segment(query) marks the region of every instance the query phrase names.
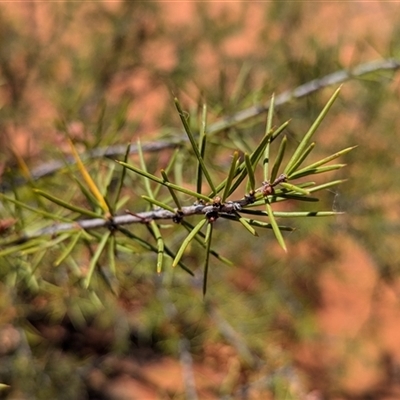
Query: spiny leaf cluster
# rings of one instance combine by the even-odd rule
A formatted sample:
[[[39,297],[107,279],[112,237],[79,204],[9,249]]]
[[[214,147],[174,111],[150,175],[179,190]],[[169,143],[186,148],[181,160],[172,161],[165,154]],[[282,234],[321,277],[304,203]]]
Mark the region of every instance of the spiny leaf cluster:
[[[59,248],[59,254],[54,265],[59,265],[70,258],[75,248],[82,242],[89,246],[91,254],[86,274],[80,274],[80,281],[85,288],[90,286],[96,270],[100,270],[104,259],[112,276],[116,276],[118,253],[123,252],[148,251],[156,253],[156,272],[161,274],[166,259],[170,259],[172,267],[179,266],[189,273],[194,273],[183,261],[185,252],[191,242],[195,241],[205,249],[204,266],[203,293],[206,292],[210,255],[226,263],[231,263],[212,247],[213,232],[221,218],[234,222],[253,235],[258,236],[256,228],[271,229],[280,246],[286,251],[287,247],[282,232],[294,229],[279,222],[280,218],[330,216],[337,214],[332,211],[273,211],[273,204],[290,200],[313,202],[318,201],[313,193],[338,185],[343,180],[331,180],[318,184],[308,179],[315,175],[340,169],[345,165],[329,163],[350,151],[353,147],[346,148],[308,165],[306,161],[315,147],[312,137],[332,106],[339,93],[337,89],[290,156],[287,152],[287,137],[283,135],[272,162],[273,142],[284,133],[289,122],[273,127],[274,95],[271,100],[263,137],[251,153],[234,151],[225,176],[220,182],[216,181],[206,160],[207,144],[210,136],[207,130],[207,107],[203,105],[199,133],[193,132],[187,117],[179,101],[175,99],[176,108],[190,143],[193,162],[196,166],[195,190],[169,179],[181,149],[177,148],[166,167],[160,171],[160,177],[149,172],[140,142],[137,143],[140,166],[128,162],[129,144],[122,160],[116,160],[105,176],[101,185],[92,177],[70,140],[70,147],[82,180],[75,178],[77,186],[90,206],[86,208],[39,189],[31,182],[38,207],[29,205],[12,196],[1,194],[1,198],[18,210],[32,211],[42,218],[49,218],[53,222],[50,239],[45,237],[49,232],[49,228],[42,228],[33,233],[23,229],[1,240],[0,257],[26,257],[30,254],[40,254],[32,269],[36,269],[47,251]],[[148,208],[137,212],[127,211],[122,215],[118,211],[127,200],[122,195],[127,170],[142,178],[145,192],[141,197],[148,203]],[[183,227],[188,233],[176,250],[168,245],[164,235],[164,228],[160,221],[169,219]],[[146,226],[152,240],[148,241],[123,225],[141,223]],[[65,210],[55,213],[47,211],[42,199],[46,199]],[[188,221],[190,216],[201,215],[200,220],[193,224]],[[169,197],[160,196],[161,187],[167,188]],[[20,159],[21,165],[29,181],[29,170]],[[191,204],[184,204],[188,196],[192,199]],[[114,170],[117,165],[122,166],[119,172]],[[23,217],[20,211],[19,217],[23,226]],[[258,182],[261,171],[263,179]],[[213,138],[218,132],[212,131]],[[236,195],[238,200],[230,200]],[[117,178],[117,184],[111,184]]]

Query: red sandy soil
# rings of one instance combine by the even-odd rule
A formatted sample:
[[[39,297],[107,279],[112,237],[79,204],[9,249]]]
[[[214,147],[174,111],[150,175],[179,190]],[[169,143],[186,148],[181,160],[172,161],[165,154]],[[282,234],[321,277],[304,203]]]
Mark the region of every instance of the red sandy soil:
[[[340,237],[336,239],[340,253],[338,260],[321,274],[319,284],[322,296],[322,305],[317,313],[321,333],[317,339],[301,345],[296,352],[296,358],[300,365],[307,371],[310,378],[310,385],[318,389],[324,389],[318,379],[323,374],[329,371],[336,383],[338,391],[345,392],[346,396],[334,395],[334,399],[361,398],[368,393],[378,399],[400,399],[400,383],[398,379],[398,367],[400,360],[399,336],[400,320],[399,296],[396,292],[396,285],[388,285],[379,278],[373,261],[367,251],[353,239]]]
[[[317,337],[301,343],[292,348],[296,365],[305,373],[308,390],[302,385],[294,391],[303,399],[316,400],[328,398],[336,400],[371,398],[393,400],[400,398],[400,383],[398,379],[398,366],[400,362],[400,348],[398,343],[400,326],[400,315],[399,298],[393,285],[389,286],[379,279],[373,261],[367,251],[349,236],[335,239],[333,246],[340,249],[337,259],[320,275],[318,284],[321,290],[322,298],[321,305],[317,312],[317,318],[320,329]],[[101,372],[94,370],[89,378],[91,386],[98,389],[102,388],[112,399],[159,399],[171,392],[182,393],[184,389],[182,378],[182,370],[179,361],[167,357],[143,365],[132,359],[116,359],[110,356],[110,368],[119,371],[116,377],[110,381]],[[201,399],[217,399],[212,390],[221,387],[230,375],[239,380],[240,375],[234,350],[226,344],[204,350],[209,354],[201,364],[195,362],[193,367],[198,393]],[[249,395],[249,399],[272,399],[271,394],[254,390]],[[330,393],[327,398],[322,394]]]
[[[318,337],[300,345],[293,350],[297,366],[306,373],[309,390],[303,393],[305,399],[323,399],[322,395],[328,387],[331,392],[330,399],[400,399],[400,312],[398,292],[400,284],[390,286],[379,278],[371,256],[356,240],[349,237],[341,237],[334,240],[341,242],[335,247],[341,250],[338,258],[321,274],[318,284],[321,289],[322,304],[317,313],[320,330]],[[310,18],[302,23],[303,35],[310,37],[315,35],[329,43],[336,43],[339,37],[345,38],[340,51],[340,56],[345,64],[352,64],[356,53],[352,43],[355,38],[366,35],[370,38],[368,48],[363,57],[373,59],[380,56],[379,52],[388,42],[388,35],[391,31],[390,23],[399,12],[397,5],[375,1],[377,2],[349,2],[345,5],[337,2],[306,2]],[[110,364],[118,363],[119,374],[111,380],[95,369],[90,377],[92,387],[100,388],[112,399],[152,399],[165,398],[160,390],[182,392],[182,372],[178,361],[165,357],[157,362],[139,366],[133,359],[118,360],[110,358]],[[158,105],[164,103],[169,93],[159,88],[145,90],[149,83],[145,74],[137,76],[115,82],[110,93],[117,96],[130,84],[137,91],[145,93],[139,100],[145,109],[159,111]],[[225,44],[226,51],[243,56],[257,50],[252,45],[252,39],[262,25],[262,16],[256,3],[251,6],[248,18],[247,29]],[[212,364],[199,365],[195,363],[194,368],[200,399],[215,399],[208,389],[223,384],[227,374]],[[193,13],[194,7],[191,2],[161,2],[166,18],[175,24],[186,23]],[[48,125],[53,116],[51,106],[39,92],[32,96],[32,102],[42,105],[32,126]],[[12,132],[13,145],[23,156],[27,151],[27,131],[20,127],[17,132]],[[227,8],[233,12],[240,10],[239,3],[210,2],[210,8],[216,17]],[[235,357],[227,347],[216,352],[225,356],[225,369],[235,378]],[[166,70],[174,61],[174,49],[168,44],[163,43],[161,47]],[[215,59],[205,50],[199,60],[206,70],[216,70]],[[149,131],[156,128],[152,123],[152,116],[149,111],[142,120],[143,128]],[[18,13],[24,10],[19,6],[9,3],[1,6],[9,11]],[[268,394],[253,393],[249,399],[268,399]],[[325,377],[330,375],[337,385],[334,391]],[[299,42],[297,46],[300,52],[302,37],[290,38]],[[149,59],[157,49],[149,49]],[[42,143],[44,137],[38,137],[38,143]],[[40,13],[40,5],[35,11]]]

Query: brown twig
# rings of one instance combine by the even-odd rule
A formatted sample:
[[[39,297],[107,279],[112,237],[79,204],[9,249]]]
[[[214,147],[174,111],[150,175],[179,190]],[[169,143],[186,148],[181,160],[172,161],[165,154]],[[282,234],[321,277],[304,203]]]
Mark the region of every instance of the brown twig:
[[[228,201],[222,204],[215,202],[209,204],[205,204],[200,202],[192,205],[183,207],[175,212],[162,209],[157,209],[149,211],[136,213],[128,212],[126,214],[115,216],[111,219],[103,218],[96,218],[76,221],[69,223],[58,223],[53,225],[36,231],[32,233],[27,233],[22,236],[7,243],[9,245],[19,243],[23,243],[32,239],[48,235],[53,236],[62,232],[80,229],[89,230],[103,228],[115,229],[119,226],[137,223],[147,223],[153,220],[166,220],[179,221],[188,216],[197,215],[203,215],[207,217],[214,214],[221,215],[234,214],[243,207],[252,203],[256,200],[254,193],[246,196],[243,199],[234,201]]]

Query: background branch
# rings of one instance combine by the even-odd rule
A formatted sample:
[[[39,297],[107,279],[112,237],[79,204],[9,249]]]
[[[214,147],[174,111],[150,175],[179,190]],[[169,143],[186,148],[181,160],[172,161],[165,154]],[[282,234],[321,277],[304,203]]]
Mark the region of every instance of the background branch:
[[[275,107],[283,105],[293,99],[298,99],[309,95],[323,88],[333,85],[342,83],[350,79],[358,78],[371,73],[387,70],[398,70],[400,67],[400,60],[394,59],[385,59],[383,60],[377,60],[357,65],[356,67],[349,69],[343,69],[311,81],[299,86],[294,89],[283,92],[275,98]],[[270,102],[264,104],[253,106],[232,115],[224,118],[208,126],[207,133],[212,134],[265,113],[269,110]],[[120,155],[124,154],[126,150],[126,145],[115,145],[104,148],[97,148],[81,155],[82,160],[93,159],[103,157],[113,158]],[[143,152],[157,152],[166,149],[178,147],[189,140],[186,134],[168,141],[158,141],[147,143],[141,145]],[[51,175],[65,166],[65,161],[53,161],[32,169],[31,176],[32,180],[37,180],[43,177]],[[12,186],[18,186],[27,182],[22,176],[13,180]],[[8,191],[11,186],[8,182],[0,182],[0,192]],[[130,149],[130,154],[138,154],[138,148],[136,145],[132,145]],[[76,161],[71,157],[67,157],[66,162],[71,165]]]

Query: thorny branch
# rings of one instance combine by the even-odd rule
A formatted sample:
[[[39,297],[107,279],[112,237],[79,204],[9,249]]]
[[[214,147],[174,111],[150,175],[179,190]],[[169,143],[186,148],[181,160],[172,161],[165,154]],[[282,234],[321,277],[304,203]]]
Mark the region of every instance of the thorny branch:
[[[286,176],[282,174],[272,183],[267,181],[263,182],[261,187],[250,193],[245,195],[243,199],[232,201],[227,201],[221,204],[221,199],[217,196],[212,203],[206,203],[199,201],[192,205],[182,207],[174,212],[159,208],[150,211],[134,213],[127,211],[126,214],[114,216],[111,218],[96,218],[76,221],[69,223],[60,223],[36,231],[32,233],[27,233],[21,236],[9,244],[26,242],[35,238],[48,235],[53,236],[62,232],[80,229],[88,230],[102,228],[116,229],[119,226],[137,223],[148,223],[154,220],[171,220],[177,223],[181,222],[184,217],[195,215],[203,215],[211,222],[215,221],[217,218],[236,214],[243,208],[253,203],[257,200],[257,194],[261,193],[264,197],[274,193],[274,187],[280,183],[286,181]]]
[[[343,69],[311,81],[299,86],[294,89],[283,92],[275,98],[275,107],[282,105],[293,99],[298,99],[311,94],[321,89],[335,84],[339,84],[353,78],[357,78],[374,72],[386,70],[396,70],[400,69],[400,60],[392,59],[386,59],[382,60],[377,60],[361,64],[351,69]],[[207,129],[208,134],[212,134],[267,112],[269,108],[269,102],[264,104],[253,106],[221,120],[209,125]],[[126,146],[122,145],[117,145],[104,148],[100,148],[94,149],[81,155],[82,160],[104,157],[114,158],[126,152]],[[188,141],[187,135],[183,135],[175,140],[153,142],[142,145],[142,152],[155,152],[166,149],[177,147]],[[36,180],[54,173],[65,166],[65,161],[53,161],[42,165],[36,168],[31,171],[31,179]],[[21,177],[12,182],[14,186],[21,185],[27,181]],[[0,192],[8,190],[10,186],[7,182],[0,183]],[[130,154],[138,154],[138,146],[132,145],[130,149]],[[67,158],[66,162],[73,165],[76,161],[72,158]]]

